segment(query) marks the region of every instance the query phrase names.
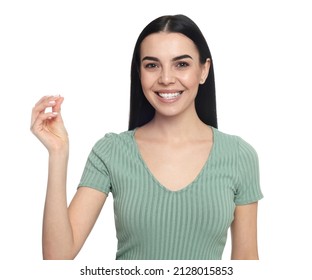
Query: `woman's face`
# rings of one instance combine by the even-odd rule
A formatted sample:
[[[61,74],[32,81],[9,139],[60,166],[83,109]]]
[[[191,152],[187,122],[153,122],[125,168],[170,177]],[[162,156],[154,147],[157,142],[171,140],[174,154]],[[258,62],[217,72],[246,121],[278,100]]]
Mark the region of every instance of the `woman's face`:
[[[180,33],[175,33],[159,32],[148,36],[141,42],[140,57],[141,63],[140,67],[141,81],[143,92],[147,99],[155,109],[157,114],[171,116],[187,112],[195,113],[195,98],[197,94],[199,84],[204,82],[207,77],[209,72],[210,60],[208,59],[204,65],[200,63],[199,53],[195,45],[192,40]]]

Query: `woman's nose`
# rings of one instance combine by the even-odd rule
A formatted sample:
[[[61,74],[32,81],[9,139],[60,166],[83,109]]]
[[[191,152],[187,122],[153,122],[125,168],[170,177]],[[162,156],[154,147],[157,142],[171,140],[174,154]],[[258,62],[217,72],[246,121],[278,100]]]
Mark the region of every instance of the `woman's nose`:
[[[159,81],[159,83],[166,84],[170,84],[175,82],[175,77],[173,71],[169,68],[163,68],[160,74]]]

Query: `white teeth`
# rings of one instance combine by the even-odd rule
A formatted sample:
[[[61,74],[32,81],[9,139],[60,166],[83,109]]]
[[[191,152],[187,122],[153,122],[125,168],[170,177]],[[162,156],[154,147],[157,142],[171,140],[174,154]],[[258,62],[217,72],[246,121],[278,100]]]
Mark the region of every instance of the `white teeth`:
[[[177,93],[158,93],[159,96],[165,99],[173,99],[177,97],[182,93],[179,92],[175,92]]]

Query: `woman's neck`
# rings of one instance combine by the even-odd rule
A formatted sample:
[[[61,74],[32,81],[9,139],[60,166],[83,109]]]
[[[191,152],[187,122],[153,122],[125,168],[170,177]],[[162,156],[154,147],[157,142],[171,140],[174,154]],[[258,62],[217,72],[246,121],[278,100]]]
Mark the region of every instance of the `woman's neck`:
[[[205,138],[210,130],[209,126],[203,123],[196,114],[189,116],[174,116],[170,117],[159,115],[156,113],[154,118],[146,125],[142,127],[149,136],[156,140],[156,138],[163,141],[178,142],[188,141],[194,139],[198,139]]]

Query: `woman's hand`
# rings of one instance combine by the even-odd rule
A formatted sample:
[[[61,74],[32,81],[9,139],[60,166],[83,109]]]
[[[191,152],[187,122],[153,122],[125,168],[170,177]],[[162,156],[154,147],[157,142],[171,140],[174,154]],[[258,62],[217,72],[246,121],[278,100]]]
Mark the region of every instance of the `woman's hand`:
[[[68,150],[69,141],[68,140],[68,135],[64,125],[63,120],[61,116],[61,105],[64,99],[63,97],[59,96],[44,96],[37,102],[32,111],[31,122],[31,130],[34,135],[42,142],[47,149],[49,153],[57,151],[61,151]],[[52,112],[46,112],[46,109],[50,107],[52,108]]]

